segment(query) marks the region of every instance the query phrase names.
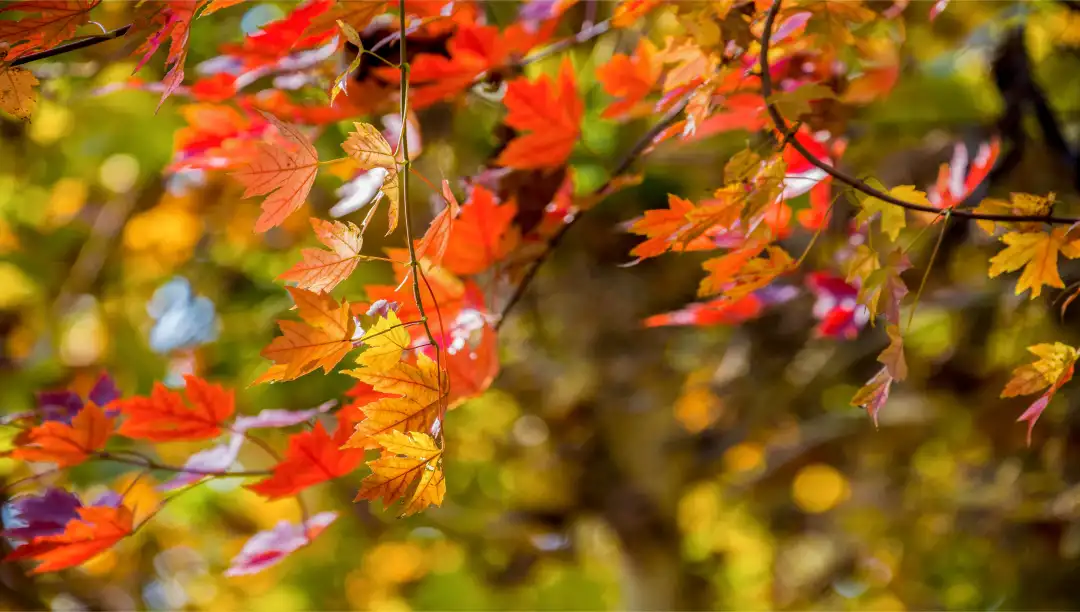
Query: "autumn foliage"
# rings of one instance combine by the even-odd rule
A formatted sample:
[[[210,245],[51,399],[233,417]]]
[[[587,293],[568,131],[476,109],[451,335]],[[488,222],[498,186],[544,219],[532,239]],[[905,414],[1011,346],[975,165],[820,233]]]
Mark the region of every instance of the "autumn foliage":
[[[236,478],[263,499],[298,498],[305,519],[256,534],[235,559],[227,575],[254,574],[304,547],[335,521],[335,513],[307,514],[303,491],[364,470],[354,500],[377,500],[397,516],[411,515],[445,504],[454,474],[443,465],[458,436],[446,426],[447,413],[487,392],[500,371],[499,331],[546,260],[575,222],[611,197],[642,182],[649,156],[660,150],[689,150],[718,135],[741,143],[720,167],[694,170],[708,175],[708,191],[669,194],[623,224],[628,265],[649,266],[662,257],[698,262],[696,294],[640,321],[643,328],[741,326],[763,318],[800,294],[811,298],[813,337],[844,344],[872,334],[875,373],[847,396],[873,429],[913,367],[905,341],[947,231],[961,223],[994,248],[978,281],[1002,277],[1015,295],[1035,300],[1062,289],[1062,314],[1080,292],[1063,278],[1061,266],[1080,257],[1080,231],[1054,194],[989,198],[982,187],[1004,160],[999,137],[962,145],[929,184],[889,184],[847,171],[845,121],[898,87],[905,13],[935,19],[947,4],[874,3],[798,0],[667,3],[638,0],[589,4],[603,15],[583,28],[570,28],[567,16],[585,2],[533,0],[509,22],[490,19],[481,2],[362,2],[307,0],[237,41],[219,44],[217,57],[188,71],[190,38],[243,0],[173,0],[143,3],[126,12],[131,21],[102,34],[94,28],[105,8],[96,0],[9,2],[0,7],[0,109],[16,120],[31,120],[44,91],[32,63],[75,45],[127,42],[135,74],[121,88],[151,92],[162,115],[172,99],[184,126],[175,134],[171,173],[229,178],[236,211],[248,211],[243,240],[272,240],[286,229],[309,237],[296,262],[276,268],[277,293],[291,304],[276,315],[277,335],[260,350],[266,366],[249,384],[290,384],[309,376],[347,377],[352,386],[341,405],[246,414],[245,388],[227,388],[193,366],[180,385],[158,382],[144,395],[130,389],[99,404],[92,395],[63,415],[32,413],[10,420],[19,430],[7,457],[67,470],[93,460],[173,473],[160,506],[208,480]],[[94,505],[42,496],[68,505],[51,527],[22,538],[7,561],[34,561],[37,574],[78,566],[133,534],[154,512],[137,515],[126,499]],[[493,130],[480,136],[490,150],[469,176],[425,176],[414,163],[423,156],[453,159],[453,147],[424,145],[426,130],[469,95],[489,102]],[[1001,397],[1038,396],[1020,415],[1032,445],[1035,424],[1073,376],[1078,349],[1050,338],[1027,349],[1036,357],[1002,381]],[[604,170],[595,151],[623,132],[633,135],[619,163]],[[183,466],[154,459],[154,444],[196,443]],[[262,448],[266,462],[257,469],[234,468],[242,445]],[[587,66],[574,50],[611,39],[605,60]],[[312,195],[321,182],[337,184],[339,200],[328,204]],[[256,429],[287,430],[286,442],[275,449]],[[676,21],[680,35],[652,35],[651,25]],[[585,128],[599,122],[611,129],[602,139]],[[145,77],[153,63],[161,63],[161,80]]]

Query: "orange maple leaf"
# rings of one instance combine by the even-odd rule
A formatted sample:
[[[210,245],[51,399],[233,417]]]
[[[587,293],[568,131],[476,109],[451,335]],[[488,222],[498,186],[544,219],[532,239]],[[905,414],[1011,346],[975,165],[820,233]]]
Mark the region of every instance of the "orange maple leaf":
[[[513,201],[500,205],[496,201],[494,193],[479,185],[475,185],[468,200],[461,208],[460,214],[453,226],[442,266],[458,275],[469,275],[481,273],[506,255],[516,245],[517,233],[510,231],[512,222],[517,212],[517,207]]]
[[[448,181],[444,180],[442,184],[442,196],[447,205],[434,218],[425,234],[416,244],[417,258],[427,257],[434,265],[440,265],[448,247],[455,220],[459,213],[460,205],[450,189]]]
[[[642,37],[632,57],[622,54],[615,54],[610,61],[597,69],[597,78],[607,93],[620,99],[608,106],[600,116],[606,119],[621,118],[647,113],[650,109],[640,103],[657,84],[662,70],[662,64],[656,59],[657,48],[647,39]]]
[[[103,449],[113,430],[113,419],[106,416],[102,409],[92,402],[88,402],[72,420],[70,425],[56,421],[50,421],[29,430],[15,439],[18,446],[11,452],[14,458],[26,461],[52,462],[61,468],[70,467],[81,463],[95,453]]]
[[[117,400],[114,405],[127,417],[120,427],[118,433],[128,437],[160,442],[179,440],[201,440],[216,437],[222,432],[222,424],[235,412],[234,393],[220,386],[209,383],[193,375],[185,375],[187,403],[179,392],[168,389],[160,383],[155,384],[149,397],[134,397]]]
[[[428,53],[422,53],[410,62],[410,87],[409,106],[418,110],[457,95],[472,87],[478,78],[485,72],[505,65],[511,56],[522,54],[551,37],[558,20],[551,20],[534,32],[529,32],[522,24],[514,24],[501,31],[495,25],[461,24],[446,46],[447,55]],[[401,72],[395,68],[379,68],[375,71],[379,77],[396,82]]]
[[[413,514],[430,505],[440,505],[445,495],[445,480],[441,465],[442,451],[431,437],[424,433],[392,431],[375,438],[384,451],[378,459],[367,462],[373,473],[362,482],[356,500],[382,498],[387,506],[403,498],[416,481],[416,486],[406,505],[403,515]]]
[[[351,274],[359,262],[368,258],[360,254],[363,243],[363,230],[350,222],[346,223],[310,218],[317,239],[330,250],[312,249],[302,249],[302,261],[279,276],[279,279],[296,282],[298,287],[314,291],[330,291]]]
[[[132,533],[133,525],[133,515],[130,509],[122,505],[117,507],[101,506],[84,506],[76,509],[80,518],[69,520],[63,533],[36,537],[5,557],[4,561],[12,561],[32,559],[42,562],[31,572],[35,574],[51,572],[79,565],[110,548],[123,538]]]
[[[533,83],[522,77],[509,82],[504,99],[508,112],[505,118],[506,124],[518,131],[526,133],[513,139],[494,162],[499,165],[519,169],[553,168],[565,164],[581,134],[580,125],[584,110],[583,103],[576,91],[573,69],[569,60],[563,60],[557,81],[553,82],[546,74]]]
[[[268,195],[262,206],[262,212],[255,225],[255,232],[264,232],[280,224],[304,203],[316,177],[318,166],[318,155],[313,145],[295,126],[283,123],[271,114],[264,113],[265,118],[276,127],[286,146],[279,142],[260,142],[258,155],[248,163],[246,167],[230,174],[245,186],[244,198],[260,195]]]
[[[334,367],[352,348],[352,339],[355,329],[348,302],[344,300],[339,305],[328,294],[309,291],[294,287],[286,287],[293,298],[303,322],[289,321],[278,321],[283,335],[276,338],[260,354],[277,364],[254,382],[293,380],[321,367],[329,374]]]
[[[4,61],[9,62],[28,54],[51,48],[75,36],[80,25],[88,22],[87,14],[100,3],[100,0],[26,0],[6,3],[0,9],[0,15],[17,13],[21,14],[18,18],[0,19],[0,43],[5,43],[8,47]]]
[[[721,293],[731,299],[741,298],[769,284],[779,276],[789,271],[794,263],[789,254],[780,247],[772,246],[767,247],[766,257],[756,257],[762,250],[762,244],[751,245],[705,262],[702,267],[710,274],[700,282],[698,296],[705,296]]]
[[[273,475],[259,482],[247,486],[250,490],[272,499],[293,495],[313,485],[343,476],[355,470],[363,460],[363,451],[340,449],[349,433],[348,428],[340,425],[332,438],[320,422],[316,424],[313,430],[292,435],[289,439],[289,444],[284,460],[273,468]]]
[[[715,241],[711,239],[713,235],[728,230],[738,218],[741,210],[738,199],[722,189],[716,192],[717,199],[705,200],[698,205],[673,194],[669,194],[668,209],[647,210],[642,218],[634,222],[629,231],[649,238],[630,251],[632,255],[642,258],[654,257],[669,251],[678,252],[708,250],[717,248]]]

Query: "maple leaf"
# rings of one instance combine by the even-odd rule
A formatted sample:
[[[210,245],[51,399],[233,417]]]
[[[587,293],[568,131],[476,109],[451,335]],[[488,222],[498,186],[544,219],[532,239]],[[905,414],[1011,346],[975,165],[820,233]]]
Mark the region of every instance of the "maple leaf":
[[[411,344],[411,337],[396,313],[391,309],[386,315],[378,319],[375,324],[365,331],[363,338],[363,343],[366,348],[357,358],[357,363],[365,367],[378,372],[383,372],[392,368],[400,361],[402,354]]]
[[[1058,390],[1072,378],[1076,362],[1080,354],[1075,348],[1060,342],[1039,344],[1028,347],[1029,351],[1038,357],[1036,361],[1016,368],[1001,394],[1002,398],[1032,394],[1047,389],[1016,421],[1026,421],[1028,425],[1026,441],[1030,447],[1033,427]]]
[[[102,409],[92,402],[88,402],[72,420],[70,425],[55,421],[49,421],[33,428],[16,438],[17,447],[11,453],[14,458],[26,461],[51,462],[62,468],[78,465],[94,454],[104,449],[113,429],[113,419],[106,416]]]
[[[1030,288],[1032,300],[1040,295],[1044,285],[1057,288],[1063,288],[1064,284],[1058,273],[1058,253],[1070,258],[1080,257],[1080,241],[1065,228],[1058,227],[1048,232],[1012,232],[1005,234],[1002,238],[1007,247],[990,259],[989,277],[994,278],[1004,272],[1012,272],[1024,267],[1015,289],[1015,294],[1019,295]]]
[[[491,191],[479,185],[474,185],[467,201],[461,208],[459,215],[452,227],[442,265],[448,270],[459,275],[471,275],[481,273],[506,256],[516,245],[518,234],[512,231],[512,223],[517,213],[517,205],[512,201],[500,205]]]
[[[975,208],[975,212],[990,214],[1010,214],[1028,216],[1043,216],[1049,214],[1054,204],[1056,196],[1053,192],[1044,197],[1022,193],[1011,193],[1009,202],[990,198],[985,199]],[[1012,225],[1020,231],[1038,231],[1042,225],[1038,223],[1028,223],[1008,224],[1000,222],[977,220],[976,224],[988,234],[994,234],[998,228],[1005,228]]]
[[[700,282],[699,297],[722,293],[730,299],[737,299],[747,295],[769,284],[780,275],[790,270],[794,262],[788,253],[779,247],[770,246],[766,249],[767,257],[755,257],[763,250],[760,245],[752,245],[704,262],[703,267],[710,274]]]
[[[894,381],[903,381],[907,376],[908,370],[903,350],[903,339],[900,334],[899,326],[895,324],[891,324],[886,327],[886,332],[890,340],[890,344],[882,351],[878,357],[878,361],[886,366],[889,374]]]
[[[718,190],[715,195],[717,199],[703,201],[698,205],[673,194],[668,195],[668,209],[647,210],[642,218],[632,224],[629,231],[649,238],[631,250],[631,255],[644,259],[657,256],[668,251],[682,252],[715,249],[718,244],[711,238],[718,233],[730,229],[738,220],[741,211],[737,201],[723,190]]]
[[[276,465],[271,476],[261,481],[245,486],[251,490],[270,499],[274,499],[294,495],[311,486],[343,476],[355,470],[363,461],[363,451],[340,449],[348,430],[340,425],[332,437],[320,422],[312,430],[292,435],[283,461]]]
[[[503,29],[492,25],[486,25],[470,22],[459,25],[453,37],[446,43],[446,54],[420,53],[410,63],[410,107],[419,110],[439,101],[453,97],[472,87],[484,73],[495,70],[506,65],[513,55],[520,55],[549,38],[558,23],[553,19],[532,31],[525,24],[517,23]],[[396,82],[400,75],[398,69],[386,68],[376,70],[378,76]]]
[[[878,413],[888,399],[893,378],[889,372],[889,368],[885,367],[880,370],[865,386],[859,389],[851,401],[851,405],[866,409],[872,418],[876,428],[878,424]]]
[[[577,94],[573,70],[569,60],[564,60],[555,83],[545,75],[532,82],[522,77],[509,82],[503,100],[508,110],[504,122],[515,130],[526,133],[513,139],[494,162],[498,165],[518,169],[555,168],[565,164],[580,136],[580,125],[584,110],[583,103]]]
[[[399,209],[398,161],[391,146],[380,131],[369,123],[354,123],[355,131],[351,132],[342,147],[346,154],[357,161],[361,170],[368,171],[378,168],[386,169],[381,188],[381,194],[385,195],[389,203],[389,227],[387,235],[393,232],[398,225]]]
[[[111,405],[116,407],[127,417],[118,430],[119,435],[158,442],[178,440],[200,440],[215,437],[221,433],[223,424],[235,411],[233,392],[218,385],[211,384],[193,375],[185,375],[187,403],[179,393],[168,389],[160,383],[156,383],[149,397],[132,397],[116,401]]]
[[[40,82],[30,71],[20,68],[6,68],[0,67],[0,109],[19,119],[25,120],[30,118],[36,105],[37,97],[34,88]]]
[[[875,252],[861,244],[853,259],[849,279],[855,276],[860,276],[862,280],[857,300],[867,308],[871,324],[878,315],[882,300],[884,298],[884,313],[887,321],[899,325],[901,302],[908,293],[908,289],[900,275],[911,267],[910,261],[901,249],[897,248],[887,256],[884,266],[879,265]]]
[[[345,300],[339,305],[327,293],[318,293],[294,287],[286,287],[293,298],[303,322],[289,321],[278,321],[283,335],[276,338],[262,351],[261,355],[277,364],[254,382],[281,381],[292,380],[311,372],[320,367],[328,374],[351,349],[355,325],[351,316],[349,303]]]
[[[424,433],[414,431],[406,434],[396,430],[379,436],[375,439],[384,450],[379,458],[367,463],[373,473],[362,482],[356,500],[381,498],[388,506],[404,498],[415,481],[416,485],[405,506],[402,516],[413,514],[430,505],[440,505],[445,495],[445,481],[441,463],[442,451],[431,437]]]
[[[255,225],[255,232],[264,232],[280,224],[304,203],[316,177],[318,166],[318,155],[313,145],[295,126],[284,123],[268,113],[262,113],[266,120],[275,126],[285,145],[263,141],[258,143],[258,154],[241,169],[230,174],[245,186],[244,198],[260,195],[268,195],[262,206],[262,212]]]
[[[139,7],[133,28],[137,31],[149,31],[145,40],[132,54],[142,56],[136,67],[135,72],[139,71],[156,52],[165,40],[169,39],[169,48],[165,64],[170,68],[162,80],[163,90],[157,109],[158,111],[164,102],[183,82],[191,22],[200,8],[205,4],[206,0],[168,0],[160,3],[149,3]]]
[[[428,431],[441,413],[444,405],[444,394],[440,390],[440,375],[436,363],[423,355],[416,365],[399,362],[392,368],[379,372],[366,368],[345,372],[371,385],[377,392],[401,395],[380,399],[361,408],[364,418],[356,424],[355,431],[345,445],[346,448],[375,448],[379,446],[378,441],[380,435],[393,431]]]
[[[5,561],[12,561],[32,559],[42,562],[31,572],[35,574],[51,572],[79,565],[110,548],[120,540],[132,533],[133,517],[131,510],[121,505],[116,507],[104,506],[85,506],[77,508],[79,518],[73,519],[66,524],[62,534],[37,536],[5,557]]]
[[[337,512],[321,512],[306,520],[301,524],[295,524],[280,520],[272,529],[258,532],[245,543],[239,554],[234,557],[224,575],[229,577],[254,574],[262,571],[278,563],[294,552],[307,545],[327,528],[337,517]]]
[[[755,294],[750,294],[734,301],[723,296],[706,302],[691,303],[679,310],[652,316],[645,319],[643,323],[645,327],[673,326],[692,326],[735,325],[758,317],[764,311],[764,301]]]
[[[31,540],[35,537],[63,533],[68,522],[78,517],[77,509],[82,507],[82,500],[72,492],[59,488],[50,487],[38,495],[20,495],[12,498],[4,506],[4,528],[0,533],[3,537],[24,540]]]
[[[25,0],[5,3],[0,9],[0,15],[18,13],[20,17],[0,19],[0,42],[7,52],[3,58],[3,62],[11,62],[25,55],[54,47],[67,40],[76,36],[78,27],[88,22],[88,13],[99,4],[101,0]]]
[[[1038,357],[1036,361],[1016,368],[1001,394],[1002,398],[1033,394],[1053,385],[1063,377],[1071,377],[1071,372],[1080,354],[1075,348],[1060,342],[1039,344],[1028,347],[1028,351]]]
[[[871,196],[864,196],[860,203],[862,208],[856,218],[860,224],[868,223],[875,215],[880,214],[882,231],[894,241],[898,238],[900,232],[906,225],[906,216],[903,208]],[[887,190],[879,183],[871,179],[868,184],[881,191],[886,191],[891,196],[904,201],[927,206],[932,206],[925,193],[909,185],[903,185]]]
[[[644,16],[662,3],[661,0],[623,0],[614,9],[612,21],[613,26],[619,28],[623,28],[631,26],[639,19]]]
[[[295,281],[298,287],[312,291],[329,291],[349,277],[360,261],[372,259],[360,254],[363,243],[363,230],[350,222],[325,221],[312,217],[310,221],[318,240],[330,250],[314,249],[302,249],[302,260],[277,278],[282,280]]]
[[[426,257],[436,266],[442,264],[444,256],[449,245],[455,222],[460,210],[460,205],[450,189],[448,181],[444,180],[442,184],[442,196],[447,205],[435,216],[424,235],[418,242],[416,246],[417,259]]]
[[[643,37],[639,41],[633,55],[616,54],[605,64],[597,69],[596,77],[608,94],[619,99],[611,104],[602,112],[601,117],[607,119],[623,118],[645,113],[650,110],[641,103],[659,81],[662,65],[656,58],[657,49],[648,39]]]

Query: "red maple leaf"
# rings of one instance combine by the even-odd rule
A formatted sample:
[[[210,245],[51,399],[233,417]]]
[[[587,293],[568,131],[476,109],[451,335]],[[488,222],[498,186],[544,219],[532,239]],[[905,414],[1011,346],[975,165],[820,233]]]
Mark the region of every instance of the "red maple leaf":
[[[363,462],[364,454],[362,450],[340,449],[351,433],[351,429],[340,423],[334,437],[330,436],[321,423],[317,423],[312,431],[299,433],[290,437],[285,459],[273,468],[273,475],[261,481],[247,486],[251,490],[272,499],[293,495],[313,485],[343,476],[355,470]]]
[[[215,437],[221,433],[223,423],[234,413],[234,394],[218,385],[214,385],[192,375],[185,375],[187,403],[178,392],[170,390],[156,382],[150,397],[132,397],[116,401],[112,406],[118,408],[127,418],[122,424],[118,433],[125,436],[159,442],[178,440],[200,440]]]
[[[524,78],[515,79],[508,84],[504,102],[508,110],[505,120],[506,124],[523,134],[511,140],[496,160],[496,164],[517,169],[552,168],[565,164],[580,136],[580,125],[584,110],[583,102],[577,94],[573,69],[568,59],[563,61],[558,78],[553,82],[551,78],[545,75],[532,82]]]

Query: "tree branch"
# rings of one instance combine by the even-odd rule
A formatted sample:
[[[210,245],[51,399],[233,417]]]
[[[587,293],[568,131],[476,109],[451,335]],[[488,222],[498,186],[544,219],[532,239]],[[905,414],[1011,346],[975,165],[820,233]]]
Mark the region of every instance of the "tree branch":
[[[224,471],[204,470],[196,468],[190,468],[159,463],[141,454],[134,454],[131,458],[118,455],[109,452],[101,451],[92,456],[98,459],[142,467],[151,470],[158,470],[171,472],[223,478],[229,477],[267,476],[272,474],[272,470]]]
[[[615,179],[627,171],[652,143],[657,136],[675,122],[679,115],[685,108],[692,92],[686,96],[639,139],[611,173],[611,177],[593,193],[598,196],[611,186]],[[548,243],[546,247],[532,264],[502,310],[494,327],[499,330],[510,312],[522,298],[541,267],[559,245],[569,231],[584,215],[582,213],[575,216],[561,227]]]
[[[132,28],[132,23],[100,35],[92,36],[79,40],[60,45],[54,48],[20,57],[11,62],[10,66],[15,67],[39,60],[45,59],[92,46],[122,37]]]
[[[798,141],[793,139],[788,143],[811,164],[823,171],[837,180],[863,193],[893,205],[915,211],[937,214],[943,213],[941,209],[906,201],[876,189],[864,182],[819,159]],[[789,125],[774,104],[768,101],[773,91],[768,58],[769,45],[775,20],[780,8],[781,0],[774,0],[766,16],[761,42],[760,65],[761,93],[766,102],[767,112],[775,128],[781,133],[787,133]],[[1004,222],[1040,222],[1052,224],[1070,225],[1080,222],[1080,218],[1074,217],[1033,215],[989,214],[959,209],[952,209],[951,216],[955,218]]]

